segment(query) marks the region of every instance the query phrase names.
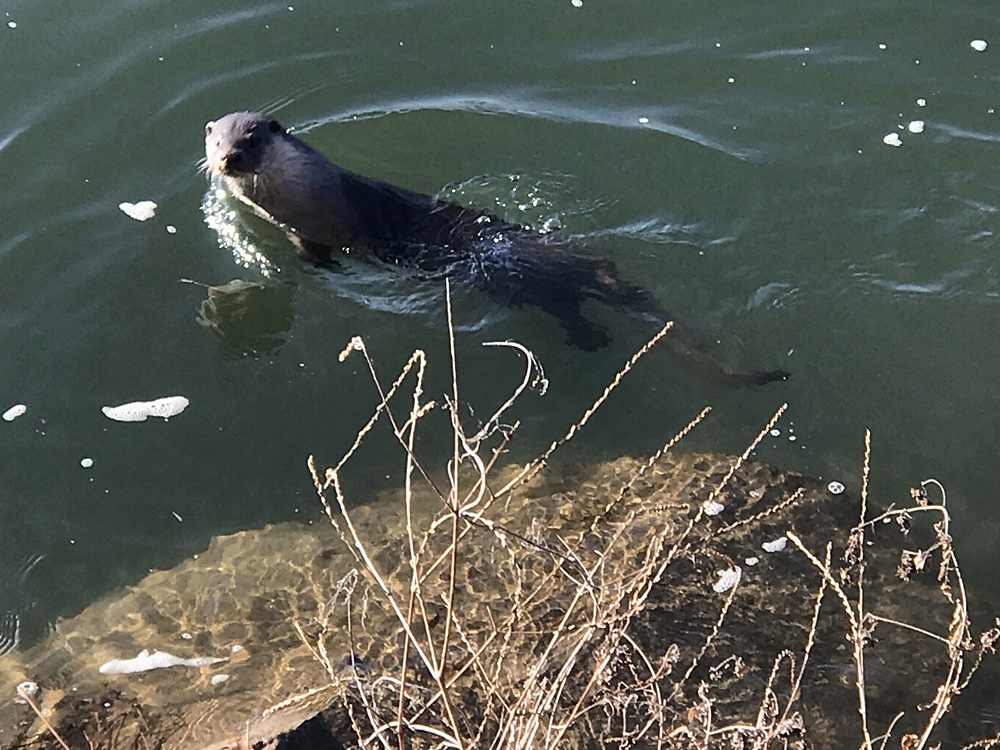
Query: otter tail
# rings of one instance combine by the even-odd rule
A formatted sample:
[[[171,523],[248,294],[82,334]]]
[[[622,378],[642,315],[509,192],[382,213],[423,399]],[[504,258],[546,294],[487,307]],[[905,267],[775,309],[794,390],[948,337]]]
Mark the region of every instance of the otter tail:
[[[648,290],[620,279],[613,263],[606,261],[590,261],[596,265],[594,276],[596,283],[588,295],[613,307],[630,312],[661,326],[672,318],[659,305]],[[697,347],[675,328],[664,339],[664,344],[685,361],[698,365],[710,378],[731,386],[755,386],[788,379],[790,373],[783,370],[746,370],[737,368]]]
[[[628,312],[659,327],[671,319],[647,290],[621,279],[614,264],[608,260],[591,258],[559,250],[548,245],[521,241],[499,253],[496,248],[480,257],[476,282],[496,299],[507,304],[537,306],[556,317],[566,331],[569,343],[585,350],[597,350],[607,345],[610,340],[606,329],[581,314],[581,303],[589,297],[616,309]],[[733,386],[754,386],[787,379],[790,373],[783,370],[742,370],[722,361],[692,344],[682,333],[672,330],[663,341],[682,360],[693,363],[711,379]]]

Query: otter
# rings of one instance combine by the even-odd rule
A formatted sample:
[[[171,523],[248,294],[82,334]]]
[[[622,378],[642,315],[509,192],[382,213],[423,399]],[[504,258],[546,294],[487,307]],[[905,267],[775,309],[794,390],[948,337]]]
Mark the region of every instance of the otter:
[[[486,212],[418,193],[345,170],[299,139],[274,118],[258,112],[234,112],[205,125],[206,168],[212,177],[221,179],[230,192],[269,221],[283,227],[301,258],[320,266],[334,265],[336,252],[367,252],[384,263],[403,266],[436,276],[446,276],[484,290],[499,303],[511,306],[534,305],[558,318],[571,344],[592,351],[610,343],[606,330],[582,315],[581,303],[590,298],[661,325],[670,319],[647,290],[621,279],[612,261],[589,258],[557,247],[567,242],[500,219]],[[704,364],[728,382],[740,385],[762,384],[789,377],[787,371],[746,371],[735,369],[672,334],[666,338],[671,348]]]

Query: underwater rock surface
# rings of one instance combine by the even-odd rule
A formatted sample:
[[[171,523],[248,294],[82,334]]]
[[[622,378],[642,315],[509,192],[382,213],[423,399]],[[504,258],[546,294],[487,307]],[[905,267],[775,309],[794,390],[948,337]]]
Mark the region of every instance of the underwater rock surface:
[[[499,693],[526,690],[537,677],[530,665],[547,632],[584,627],[632,605],[630,635],[653,660],[676,648],[677,676],[709,641],[705,662],[715,664],[738,652],[754,677],[749,686],[736,685],[716,711],[731,718],[759,710],[761,682],[781,649],[802,650],[809,627],[819,578],[814,568],[790,547],[769,553],[762,550],[789,530],[819,546],[857,522],[856,496],[831,494],[825,484],[763,463],[746,462],[718,489],[736,462],[732,457],[706,454],[667,454],[650,464],[630,457],[595,465],[546,470],[489,504],[483,499],[480,524],[462,524],[453,595],[448,585],[446,564],[428,568],[419,585],[431,628],[440,629],[448,616],[447,596],[454,596],[462,644],[486,651],[504,619],[517,612],[519,636],[506,636],[502,673],[491,678]],[[276,525],[215,538],[204,553],[110,595],[60,624],[44,643],[0,658],[0,748],[57,746],[15,686],[29,680],[40,687],[33,699],[70,747],[224,748],[269,741],[323,712],[325,726],[350,726],[344,706],[380,676],[400,673],[404,640],[402,627],[375,579],[360,566],[342,517],[337,530],[329,523]],[[405,602],[411,587],[406,506],[401,490],[350,511],[350,521],[395,600]],[[446,507],[428,483],[414,481],[410,528],[426,530]],[[810,694],[806,685],[802,704],[806,725],[818,732],[834,731],[836,702],[824,691]],[[818,658],[813,683],[837,683],[852,665],[841,634],[833,634],[830,652]],[[890,709],[899,691],[914,688],[920,674],[872,676]],[[585,577],[594,614],[568,615],[576,586],[566,580]],[[422,559],[431,561],[451,540],[450,532],[427,540]],[[674,696],[679,704],[698,701],[693,691],[709,671],[698,666],[689,693]],[[713,589],[722,574],[738,569],[735,593]],[[569,744],[586,744],[588,734],[606,731],[595,723],[572,732]],[[727,627],[711,635],[727,596],[733,596]],[[513,476],[514,468],[496,472],[489,488],[494,492]],[[845,688],[844,711],[857,716],[851,691]],[[486,710],[470,696],[469,715]],[[649,583],[628,588],[643,570]],[[942,609],[920,604],[929,619]],[[649,571],[669,560],[655,579]],[[709,500],[715,515],[703,513]]]

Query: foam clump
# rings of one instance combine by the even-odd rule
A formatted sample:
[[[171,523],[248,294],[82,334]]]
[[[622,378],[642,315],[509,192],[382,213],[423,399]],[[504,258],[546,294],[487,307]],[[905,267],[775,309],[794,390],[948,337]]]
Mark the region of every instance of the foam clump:
[[[5,421],[10,422],[26,413],[27,409],[26,405],[22,404],[17,404],[5,411],[2,415],[2,419]]]
[[[723,593],[733,588],[739,581],[741,577],[741,569],[737,566],[717,573],[718,579],[713,586],[713,590],[717,593]]]
[[[119,204],[119,209],[128,216],[133,219],[139,221],[145,221],[155,216],[157,205],[154,201],[145,200],[137,203],[123,202]]]
[[[166,420],[183,412],[189,404],[189,400],[182,396],[170,396],[146,402],[132,402],[113,407],[108,406],[102,407],[102,414],[113,420],[123,422],[133,422],[144,421],[150,416],[162,418]]]
[[[782,551],[786,548],[787,542],[787,537],[782,536],[770,542],[765,542],[761,545],[764,550],[769,553],[773,553]]]
[[[103,674],[134,674],[162,668],[177,666],[200,667],[226,661],[226,658],[198,657],[185,659],[168,653],[154,650],[151,654],[147,649],[143,649],[134,659],[114,659],[104,663],[99,668],[99,672]]]

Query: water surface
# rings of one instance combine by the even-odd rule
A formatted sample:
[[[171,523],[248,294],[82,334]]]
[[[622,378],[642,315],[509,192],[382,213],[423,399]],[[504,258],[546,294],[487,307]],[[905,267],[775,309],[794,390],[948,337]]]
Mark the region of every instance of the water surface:
[[[757,456],[858,487],[865,428],[873,430],[873,498],[884,504],[905,499],[907,488],[928,475],[946,484],[965,572],[987,606],[996,595],[997,470],[998,272],[998,72],[994,8],[983,2],[921,8],[894,0],[821,6],[788,2],[669,5],[653,1],[484,4],[441,0],[294,3],[131,2],[79,11],[64,1],[8,4],[0,44],[8,75],[0,83],[0,211],[0,410],[25,402],[28,414],[0,427],[0,610],[19,617],[21,641],[29,642],[100,594],[200,551],[211,536],[275,521],[319,517],[305,458],[336,462],[378,401],[362,361],[336,359],[351,336],[362,333],[388,382],[418,345],[430,354],[430,394],[449,389],[443,288],[394,271],[357,264],[339,276],[303,267],[279,231],[247,218],[248,234],[268,260],[270,273],[238,264],[204,220],[205,176],[198,171],[204,123],[234,109],[268,108],[342,166],[423,192],[439,193],[541,228],[559,228],[645,286],[717,356],[741,365],[791,370],[789,382],[752,390],[721,389],[661,350],[648,356],[576,441],[576,458],[651,452],[708,403],[714,415],[688,440],[691,448],[739,451],[783,401],[791,406],[777,436],[767,438]],[[615,332],[611,346],[596,354],[569,348],[557,323],[538,310],[497,308],[485,295],[458,288],[454,299],[462,394],[470,421],[503,400],[522,376],[517,355],[480,344],[513,337],[537,353],[552,386],[522,401],[519,459],[566,429],[652,331],[630,316],[595,306],[587,312]],[[275,329],[260,341],[205,325],[206,287],[251,281],[252,311]],[[377,433],[355,466],[354,499],[401,480],[402,463],[389,436]],[[167,423],[113,424],[99,407],[182,394],[192,405]],[[157,202],[157,217],[140,224],[118,210],[120,201]],[[444,415],[436,415],[440,438],[427,433],[420,450],[449,449]]]

